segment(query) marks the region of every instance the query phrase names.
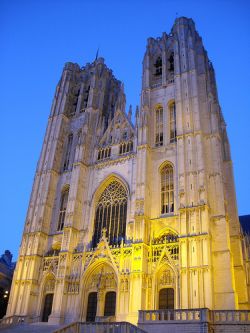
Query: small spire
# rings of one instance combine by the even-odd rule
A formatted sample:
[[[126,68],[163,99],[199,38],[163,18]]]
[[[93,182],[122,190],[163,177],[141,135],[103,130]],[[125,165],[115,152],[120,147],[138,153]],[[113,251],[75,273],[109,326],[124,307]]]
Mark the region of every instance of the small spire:
[[[132,114],[132,106],[130,103],[128,115],[129,120],[131,120]]]
[[[99,54],[99,46],[96,53],[95,62],[98,58]]]
[[[136,117],[140,116],[139,115],[139,108],[137,104],[136,109]]]

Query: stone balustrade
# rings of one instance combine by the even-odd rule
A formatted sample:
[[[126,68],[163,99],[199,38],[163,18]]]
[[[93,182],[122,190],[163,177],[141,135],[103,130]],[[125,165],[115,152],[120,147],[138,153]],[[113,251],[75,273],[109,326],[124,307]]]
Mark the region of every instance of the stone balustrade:
[[[56,333],[146,333],[146,332],[138,327],[127,322],[114,322],[110,323],[106,322],[98,322],[88,323],[80,322],[76,322],[71,324],[57,330],[53,332]]]
[[[213,310],[215,311],[210,311],[213,323],[223,323],[227,322],[232,323],[230,322],[241,323],[246,323],[250,324],[250,311],[248,310]]]
[[[166,310],[139,310],[139,319],[138,323],[145,323],[161,321],[205,321],[213,323],[223,323],[227,322],[232,323],[232,322],[239,323],[239,322],[244,323],[250,323],[250,310],[209,310],[205,308],[203,309],[188,309]]]
[[[163,310],[140,310],[139,313],[139,319],[138,324],[149,323],[149,322],[154,323],[158,321],[206,321],[208,318],[209,314],[209,310],[205,308],[206,309],[195,309]]]
[[[5,326],[14,325],[22,323],[33,323],[39,321],[40,317],[40,316],[35,317],[31,317],[24,315],[15,315],[11,316],[5,317],[0,320],[0,326]]]
[[[211,332],[211,330],[215,333],[227,333],[250,332],[250,310],[210,310],[205,308],[203,309],[190,309],[156,310],[140,310],[139,315],[138,326],[150,333],[170,333],[174,332],[191,333],[197,333],[201,331],[205,333]]]

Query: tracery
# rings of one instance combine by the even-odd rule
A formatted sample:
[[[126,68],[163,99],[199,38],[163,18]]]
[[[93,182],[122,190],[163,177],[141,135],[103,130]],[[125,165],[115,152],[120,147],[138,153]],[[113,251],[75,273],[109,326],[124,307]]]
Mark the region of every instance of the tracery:
[[[117,181],[112,181],[106,188],[101,195],[96,207],[94,228],[93,241],[92,243],[94,248],[99,241],[104,227],[106,230],[106,235],[111,245],[120,244],[121,240],[125,238],[126,225],[127,209],[127,192],[125,188],[122,184]]]

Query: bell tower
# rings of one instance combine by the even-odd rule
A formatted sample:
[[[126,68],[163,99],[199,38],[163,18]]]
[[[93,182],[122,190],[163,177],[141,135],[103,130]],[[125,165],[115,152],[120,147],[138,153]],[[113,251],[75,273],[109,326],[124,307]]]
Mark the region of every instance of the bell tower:
[[[67,301],[64,291],[66,287],[66,278],[72,259],[72,251],[82,240],[88,228],[88,221],[83,222],[82,211],[88,211],[89,205],[86,196],[90,171],[87,166],[95,161],[94,148],[105,131],[109,122],[114,117],[115,107],[124,108],[125,98],[121,82],[115,79],[111,70],[106,67],[103,58],[99,58],[81,68],[78,64],[66,63],[60,80],[56,88],[42,149],[36,172],[21,245],[10,298],[8,310],[9,315],[15,313],[33,316],[37,310],[35,305],[44,303],[42,297],[38,292],[40,283],[44,282],[39,272],[43,264],[43,257],[61,253],[54,266],[49,268],[51,272],[52,289],[50,294],[53,294],[53,307],[50,314],[51,321],[60,322],[64,312],[64,306]],[[55,283],[55,279],[59,279],[60,283]],[[48,318],[48,313],[41,316]],[[52,305],[52,299],[48,297]]]
[[[166,197],[162,190],[160,207],[148,198],[147,204],[150,208],[151,218],[162,218],[167,217],[170,224],[174,224],[174,220],[178,215],[178,225],[180,236],[180,268],[181,290],[188,290],[188,297],[183,291],[180,296],[180,303],[182,308],[203,307],[219,309],[244,308],[247,301],[246,280],[241,278],[244,274],[243,259],[236,254],[240,249],[240,227],[237,215],[230,153],[225,124],[219,103],[213,67],[192,19],[183,17],[177,18],[169,36],[165,33],[159,38],[149,38],[143,62],[143,68],[141,108],[138,117],[138,141],[147,146],[147,152],[142,163],[148,165],[144,169],[154,169],[154,160],[167,160],[174,166],[174,198]],[[154,183],[147,179],[148,192],[154,192]],[[151,237],[154,228],[151,223]],[[241,287],[237,281],[244,281]],[[201,283],[205,288],[200,288]],[[168,207],[173,207],[170,211]]]

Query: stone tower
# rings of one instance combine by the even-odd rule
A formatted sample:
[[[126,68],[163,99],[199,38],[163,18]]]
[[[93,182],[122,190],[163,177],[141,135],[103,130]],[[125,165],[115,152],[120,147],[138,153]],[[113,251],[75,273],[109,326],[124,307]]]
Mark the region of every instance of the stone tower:
[[[239,309],[249,309],[249,283],[242,251],[240,226],[238,220],[231,159],[225,124],[218,101],[214,71],[192,19],[177,18],[169,36],[165,32],[159,39],[149,38],[143,64],[141,107],[136,109],[135,126],[131,120],[132,108],[125,112],[125,96],[121,82],[116,80],[101,58],[81,68],[76,64],[67,63],[57,86],[42,150],[35,177],[8,309],[8,315],[19,314],[31,316],[40,316],[41,320],[53,322],[69,322],[77,319],[91,321],[103,316],[136,323],[138,319],[138,310],[182,308]]]

